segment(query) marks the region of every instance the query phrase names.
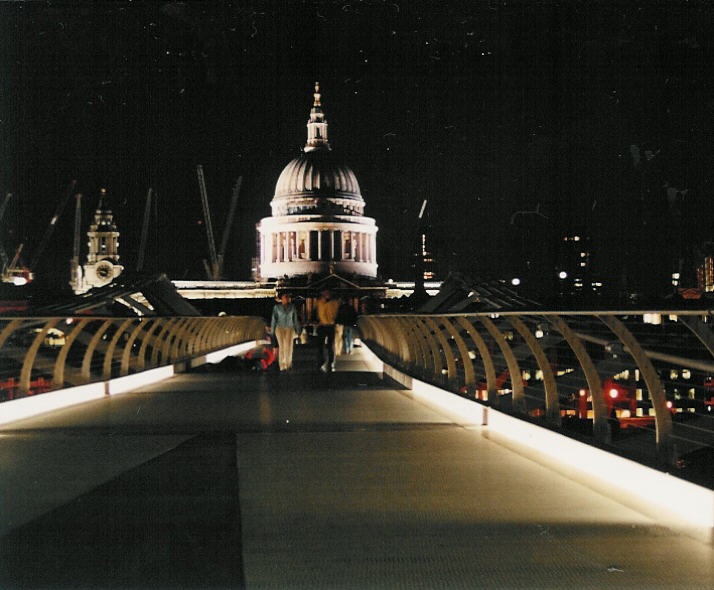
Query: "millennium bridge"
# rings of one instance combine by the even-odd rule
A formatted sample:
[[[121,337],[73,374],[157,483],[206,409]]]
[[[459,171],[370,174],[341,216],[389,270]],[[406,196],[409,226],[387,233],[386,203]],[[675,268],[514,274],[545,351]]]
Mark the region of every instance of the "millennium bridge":
[[[714,340],[711,311],[699,309],[644,309],[608,311],[505,311],[477,313],[362,315],[359,320],[359,344],[353,355],[339,355],[335,373],[317,372],[315,340],[296,347],[295,368],[289,373],[249,370],[242,356],[263,343],[266,321],[260,317],[103,317],[97,316],[5,317],[0,325],[0,588],[474,588],[709,588],[714,577]]]

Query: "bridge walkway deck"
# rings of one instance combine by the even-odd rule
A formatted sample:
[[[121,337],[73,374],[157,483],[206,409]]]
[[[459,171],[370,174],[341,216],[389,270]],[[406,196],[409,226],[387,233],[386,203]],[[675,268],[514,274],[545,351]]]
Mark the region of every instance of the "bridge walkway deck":
[[[464,423],[415,399],[396,383],[369,372],[360,352],[339,358],[336,373],[324,375],[314,370],[313,352],[297,348],[295,369],[290,374],[218,371],[186,374],[118,396],[0,427],[0,587],[7,588],[531,588],[709,588],[714,577],[714,549],[656,525],[647,518],[496,443],[482,427]]]

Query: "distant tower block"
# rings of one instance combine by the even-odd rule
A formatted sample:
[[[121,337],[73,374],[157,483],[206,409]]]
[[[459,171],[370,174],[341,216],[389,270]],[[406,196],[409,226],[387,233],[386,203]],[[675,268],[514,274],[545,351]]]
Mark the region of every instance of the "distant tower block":
[[[272,216],[264,218],[257,224],[258,257],[256,273],[259,279],[332,274],[377,277],[376,235],[378,230],[374,219],[364,216],[365,205],[356,176],[351,169],[335,157],[328,140],[328,126],[321,104],[319,84],[315,83],[314,99],[307,125],[307,140],[302,153],[284,168],[278,179],[271,204]]]

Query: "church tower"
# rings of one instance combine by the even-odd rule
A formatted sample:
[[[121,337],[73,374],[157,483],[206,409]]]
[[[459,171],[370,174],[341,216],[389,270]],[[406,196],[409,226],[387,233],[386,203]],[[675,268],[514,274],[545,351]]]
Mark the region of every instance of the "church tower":
[[[262,219],[257,225],[258,259],[256,278],[263,280],[335,274],[373,278],[377,276],[376,227],[374,219],[364,216],[365,203],[360,193],[360,187],[354,172],[334,155],[328,139],[328,125],[322,106],[319,84],[315,83],[312,106],[307,124],[307,140],[301,154],[286,165],[278,179],[271,204],[272,216]]]
[[[94,287],[100,287],[110,283],[115,278],[121,274],[124,268],[119,262],[119,256],[118,251],[119,243],[118,239],[120,234],[114,221],[112,211],[106,207],[106,190],[102,188],[97,208],[94,213],[93,221],[87,233],[88,241],[88,250],[87,261],[83,266],[82,276],[78,277],[77,284],[73,285],[75,293],[83,293]]]

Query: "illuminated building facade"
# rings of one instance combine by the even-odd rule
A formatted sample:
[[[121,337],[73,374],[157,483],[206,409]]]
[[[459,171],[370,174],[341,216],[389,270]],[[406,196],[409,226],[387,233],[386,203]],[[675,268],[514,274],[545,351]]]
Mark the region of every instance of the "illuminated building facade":
[[[87,262],[80,268],[74,269],[71,284],[75,294],[83,293],[94,287],[104,286],[121,274],[124,268],[119,262],[119,256],[118,251],[120,234],[114,221],[112,211],[105,207],[106,190],[101,188],[100,199],[87,235],[88,239],[88,249]]]
[[[704,292],[714,292],[714,255],[709,255],[704,258],[703,264],[697,268],[697,283],[700,290]]]
[[[602,283],[593,279],[592,268],[592,256],[591,241],[585,230],[579,229],[562,236],[558,254],[558,277],[561,295],[571,295],[575,296],[596,293],[602,290]]]
[[[271,205],[271,216],[262,219],[256,226],[258,256],[254,270],[255,278],[259,280],[290,278],[299,276],[339,274],[343,276],[357,276],[373,278],[377,276],[377,257],[376,236],[378,229],[373,218],[364,217],[365,203],[360,192],[360,187],[354,172],[334,155],[328,140],[328,125],[322,108],[319,86],[316,82],[313,104],[307,124],[307,141],[301,154],[286,165],[277,181]]]

